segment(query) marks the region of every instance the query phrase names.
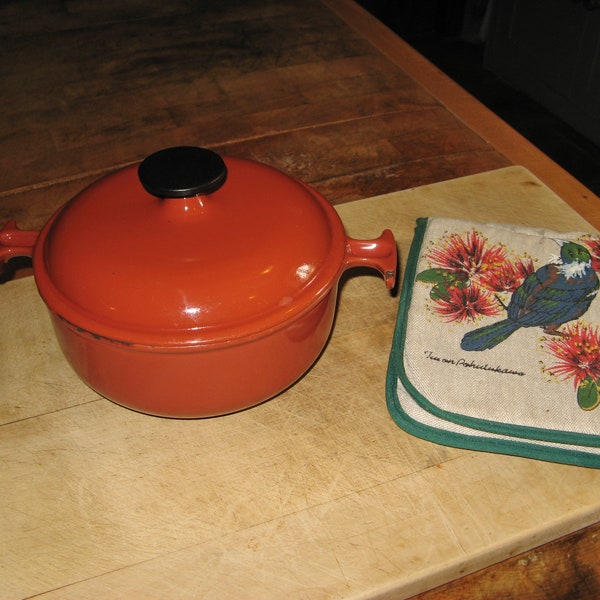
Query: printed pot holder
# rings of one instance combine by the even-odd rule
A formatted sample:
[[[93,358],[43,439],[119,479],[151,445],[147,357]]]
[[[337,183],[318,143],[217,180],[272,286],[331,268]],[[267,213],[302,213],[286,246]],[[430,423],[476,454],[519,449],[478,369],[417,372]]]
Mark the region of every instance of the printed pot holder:
[[[598,468],[600,464],[600,313],[599,282],[596,270],[600,271],[600,238],[582,233],[557,233],[549,230],[491,223],[484,224],[445,218],[418,219],[406,269],[388,369],[386,390],[388,408],[394,421],[409,433],[439,444]]]

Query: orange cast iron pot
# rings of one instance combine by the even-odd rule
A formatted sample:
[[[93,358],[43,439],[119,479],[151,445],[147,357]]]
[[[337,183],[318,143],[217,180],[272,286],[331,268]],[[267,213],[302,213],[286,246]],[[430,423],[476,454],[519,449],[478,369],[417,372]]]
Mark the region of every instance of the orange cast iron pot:
[[[221,156],[201,147],[174,147],[154,153],[137,166],[128,167],[99,180],[58,210],[40,232],[20,231],[12,221],[0,233],[0,262],[19,255],[32,256],[36,285],[49,310],[59,344],[75,372],[94,390],[116,403],[148,414],[184,418],[215,416],[241,410],[267,400],[291,385],[308,370],[326,344],[333,322],[339,278],[349,267],[366,266],[380,270],[389,289],[394,286],[398,253],[392,233],[386,229],[379,239],[362,241],[348,238],[334,208],[312,188],[266,165],[249,160]]]

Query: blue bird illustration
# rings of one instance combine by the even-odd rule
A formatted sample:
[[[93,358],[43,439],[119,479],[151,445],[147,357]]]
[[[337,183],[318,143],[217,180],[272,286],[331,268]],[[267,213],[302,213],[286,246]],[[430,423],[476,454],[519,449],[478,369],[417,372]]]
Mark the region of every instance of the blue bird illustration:
[[[544,265],[527,277],[519,288],[515,289],[507,308],[507,318],[503,320],[467,333],[462,339],[461,348],[467,351],[479,351],[494,348],[518,329],[525,327],[541,327],[547,335],[562,335],[558,329],[562,324],[579,318],[587,311],[599,288],[599,279],[591,265],[591,254],[585,247],[574,242],[562,242],[559,261]]]

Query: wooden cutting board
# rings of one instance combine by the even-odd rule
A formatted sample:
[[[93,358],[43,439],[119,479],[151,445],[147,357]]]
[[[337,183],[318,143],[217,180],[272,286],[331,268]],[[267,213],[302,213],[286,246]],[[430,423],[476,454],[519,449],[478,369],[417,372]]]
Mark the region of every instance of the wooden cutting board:
[[[396,427],[385,408],[385,375],[398,304],[378,276],[360,272],[343,278],[335,329],[327,348],[309,373],[288,391],[258,407],[237,414],[205,420],[167,420],[135,413],[106,401],[81,383],[63,360],[31,277],[0,285],[0,442],[2,503],[0,513],[0,578],[4,600],[43,595],[45,599],[159,598],[320,598],[407,597],[597,521],[600,515],[600,471],[512,457],[447,448],[412,437]],[[524,169],[513,167],[337,206],[350,236],[370,239],[389,226],[397,237],[402,257],[406,256],[417,216],[448,216],[540,226],[566,231],[594,229]]]

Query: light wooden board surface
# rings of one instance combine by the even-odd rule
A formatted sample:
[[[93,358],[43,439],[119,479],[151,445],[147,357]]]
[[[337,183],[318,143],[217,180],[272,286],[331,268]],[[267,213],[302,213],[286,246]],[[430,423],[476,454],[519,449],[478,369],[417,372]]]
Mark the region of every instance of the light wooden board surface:
[[[594,522],[600,517],[600,471],[518,458],[446,448],[411,437],[396,426],[387,413],[384,392],[385,374],[398,304],[378,277],[359,275],[343,278],[334,333],[323,355],[307,375],[284,394],[248,411],[214,419],[185,421],[160,419],[135,413],[104,400],[81,383],[62,359],[31,277],[0,286],[0,443],[2,506],[0,513],[0,577],[3,599],[43,596],[47,598],[318,598],[407,597]],[[512,222],[565,230],[591,230],[589,224],[521,167],[500,170],[337,206],[349,235],[363,238],[376,237],[385,226],[393,229],[405,258],[417,216],[467,216],[475,220]]]

